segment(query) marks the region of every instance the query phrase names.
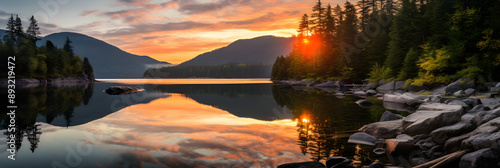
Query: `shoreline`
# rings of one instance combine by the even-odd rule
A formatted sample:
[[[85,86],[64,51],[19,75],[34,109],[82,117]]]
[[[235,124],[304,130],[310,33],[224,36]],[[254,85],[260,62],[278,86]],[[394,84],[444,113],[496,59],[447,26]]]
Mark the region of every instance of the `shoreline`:
[[[19,79],[15,79],[15,82],[16,88],[24,88],[43,87],[58,87],[71,86],[75,86],[79,85],[83,83],[95,83],[100,81],[95,80],[77,77],[66,77],[64,78],[58,78],[36,79],[24,79],[26,78]],[[1,78],[0,81],[0,88],[7,88],[8,84],[8,78]]]
[[[432,89],[421,87],[405,88],[405,81],[394,81],[386,83],[354,84],[347,84],[337,81],[328,81],[321,83],[316,83],[309,80],[293,80],[279,81],[273,80],[273,83],[284,89],[307,90],[322,90],[341,98],[347,95],[353,95],[362,98],[355,103],[361,106],[370,105],[370,101],[365,97],[376,97],[382,100],[385,110],[405,111],[410,114],[406,117],[386,111],[379,121],[362,126],[357,132],[351,135],[348,142],[363,145],[375,146],[374,154],[385,154],[392,159],[391,163],[382,163],[375,161],[370,166],[394,166],[411,167],[419,165],[440,166],[453,165],[452,167],[463,167],[500,166],[500,162],[496,158],[500,158],[500,108],[500,82],[485,85],[475,84],[473,80],[463,78],[445,86],[436,87]],[[327,159],[324,163],[317,163],[306,162],[285,164],[281,167],[314,164],[321,167],[335,167],[334,165],[342,163],[343,166],[352,166],[350,159],[338,155]],[[401,159],[404,155],[407,164],[394,162],[395,158]]]

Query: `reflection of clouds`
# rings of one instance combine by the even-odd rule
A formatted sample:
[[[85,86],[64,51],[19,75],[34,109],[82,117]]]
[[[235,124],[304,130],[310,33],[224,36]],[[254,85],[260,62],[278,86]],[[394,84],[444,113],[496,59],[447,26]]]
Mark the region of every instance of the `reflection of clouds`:
[[[107,166],[140,167],[149,164],[165,167],[194,167],[204,165],[211,167],[274,167],[285,162],[307,160],[307,157],[301,154],[296,144],[297,133],[293,121],[285,120],[270,122],[246,118],[239,118],[225,111],[205,105],[200,104],[188,98],[175,94],[168,98],[156,100],[146,105],[137,105],[126,108],[107,117],[79,127],[79,129],[91,132],[95,134],[103,134],[103,131],[96,131],[95,126],[97,125],[108,130],[111,134],[105,135],[103,139],[96,139],[100,142],[88,142],[95,144],[102,144],[106,146],[116,146],[110,149],[120,157],[109,162]]]

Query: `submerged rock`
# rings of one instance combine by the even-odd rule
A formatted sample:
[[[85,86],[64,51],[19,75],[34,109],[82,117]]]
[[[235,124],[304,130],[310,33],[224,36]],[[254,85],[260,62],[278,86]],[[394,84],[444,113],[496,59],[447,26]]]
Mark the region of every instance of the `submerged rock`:
[[[363,91],[354,91],[354,95],[359,96],[366,96],[367,94]]]
[[[372,106],[373,104],[372,102],[366,99],[359,99],[361,100],[357,100],[355,103],[359,105],[360,107],[364,108],[368,108]]]
[[[385,111],[380,119],[381,123],[383,121],[387,121],[398,120],[403,118],[403,116],[399,114],[395,114],[388,111]]]
[[[135,86],[112,86],[107,89],[104,91],[108,94],[113,95],[119,95],[130,94],[138,92],[144,90],[140,88]]]
[[[395,120],[391,121],[377,122],[365,125],[358,131],[360,131],[364,132],[377,138],[383,138],[385,139],[394,138],[398,135],[402,133],[403,129],[402,128],[402,121],[404,120]]]
[[[425,104],[421,105],[415,113],[411,114],[403,119],[403,128],[405,133],[412,136],[422,134],[429,134],[434,130],[441,127],[451,125],[461,121],[461,118],[463,110],[461,106],[455,105],[449,105],[437,103],[433,103],[431,104]]]
[[[325,165],[319,162],[309,161],[311,162],[307,162],[291,163],[283,164],[278,166],[277,168],[325,168]]]

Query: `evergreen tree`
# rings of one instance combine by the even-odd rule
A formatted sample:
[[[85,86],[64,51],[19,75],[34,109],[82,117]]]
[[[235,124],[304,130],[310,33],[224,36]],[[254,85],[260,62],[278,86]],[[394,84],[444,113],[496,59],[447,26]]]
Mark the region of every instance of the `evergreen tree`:
[[[37,21],[34,17],[33,15],[30,19],[30,25],[26,33],[27,33],[27,36],[34,42],[38,41],[39,39],[40,41],[40,34],[41,34],[39,29]]]
[[[11,13],[11,16],[8,21],[6,30],[7,28],[6,35],[4,37],[4,41],[8,41],[15,42],[16,40],[16,32],[15,21],[13,16]]]
[[[341,6],[337,4],[335,8],[333,10],[335,22],[335,31],[334,36],[336,39],[340,39],[339,38],[342,33],[340,28],[344,18],[343,15],[344,15]]]
[[[308,36],[309,32],[309,19],[307,14],[305,14],[302,16],[302,20],[300,22],[298,32],[301,36]]]
[[[335,29],[335,19],[332,12],[334,12],[331,10],[333,10],[330,4],[327,5],[329,6],[327,6],[324,18],[325,18],[325,31],[328,36],[333,36]]]
[[[312,20],[310,22],[311,25],[313,25],[312,27],[315,33],[318,34],[323,34],[324,30],[324,15],[325,9],[322,5],[321,0],[318,0],[318,1],[314,7],[313,8],[313,13],[311,16]]]
[[[19,19],[18,15],[16,15],[16,19],[14,23],[14,28],[15,26],[14,32],[18,40],[20,40],[18,39],[24,36],[23,26],[22,28],[22,22],[20,18]]]
[[[71,46],[72,41],[70,41],[69,37],[67,37],[64,45],[64,50],[68,53],[70,57],[73,57],[74,55],[73,48],[72,44]]]
[[[358,7],[359,12],[358,12],[360,16],[360,27],[363,28],[367,24],[370,19],[370,12],[371,10],[369,5],[368,4],[368,0],[359,0],[356,6]]]

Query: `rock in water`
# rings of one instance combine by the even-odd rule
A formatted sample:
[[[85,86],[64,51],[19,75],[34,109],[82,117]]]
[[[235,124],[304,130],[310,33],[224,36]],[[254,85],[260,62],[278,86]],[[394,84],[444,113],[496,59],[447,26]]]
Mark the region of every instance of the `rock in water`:
[[[403,118],[403,116],[399,114],[395,114],[388,111],[385,111],[380,119],[381,123],[383,121],[387,121],[398,120]]]
[[[108,94],[113,95],[121,95],[134,93],[144,90],[140,88],[135,86],[112,86],[107,89],[104,91]]]
[[[499,151],[492,148],[485,148],[465,155],[461,158],[459,166],[461,168],[491,168],[500,166],[500,161],[498,160],[500,156],[500,152]]]
[[[277,168],[325,168],[325,165],[319,162],[315,162],[311,161],[309,162],[292,163],[291,163],[279,165]]]
[[[357,132],[350,136],[348,140],[348,143],[352,143],[368,145],[373,146],[375,145],[376,138],[366,133],[362,132]]]
[[[402,132],[402,120],[392,120],[394,121],[389,121],[379,122],[368,124],[363,126],[359,131],[362,131],[377,138],[383,138],[387,139],[390,138],[394,138]]]
[[[380,162],[376,161],[377,162],[372,162],[374,163],[370,164],[368,168],[383,168],[386,166]]]
[[[359,99],[361,100],[357,100],[355,103],[359,105],[359,106],[363,108],[367,108],[373,105],[374,104],[370,101],[366,99]]]
[[[353,168],[352,164],[351,166],[352,161],[344,157],[331,157],[327,159],[325,163],[326,163],[327,168]]]
[[[461,121],[461,118],[463,110],[461,106],[457,105],[449,105],[437,103],[430,104],[422,104],[415,113],[411,114],[403,119],[403,128],[405,133],[412,136],[422,134],[428,134],[434,130],[441,127],[451,125]]]

